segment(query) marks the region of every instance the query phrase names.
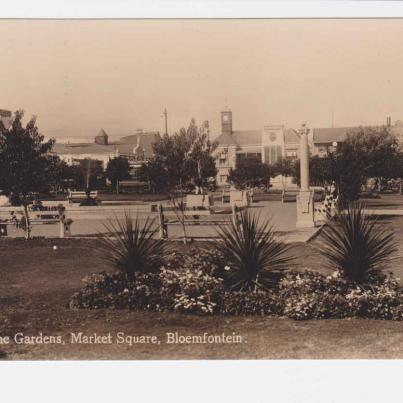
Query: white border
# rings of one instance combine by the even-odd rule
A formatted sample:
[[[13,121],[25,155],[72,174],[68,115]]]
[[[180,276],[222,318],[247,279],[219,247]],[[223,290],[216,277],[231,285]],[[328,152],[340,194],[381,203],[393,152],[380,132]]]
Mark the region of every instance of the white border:
[[[111,402],[138,401],[142,403],[151,402],[201,402],[205,403],[226,402],[338,402],[361,402],[398,401],[401,397],[401,379],[402,361],[210,361],[86,362],[0,362],[0,397],[5,402],[19,401],[98,402],[106,401]],[[294,1],[232,0],[150,0],[146,1],[114,0],[29,0],[17,1],[3,0],[0,4],[0,18],[322,18],[359,18],[403,17],[403,3],[396,1],[337,1]]]
[[[403,3],[399,1],[278,1],[252,0],[132,0],[35,0],[22,0],[16,1],[2,0],[0,7],[0,18],[351,18],[358,17],[363,18],[396,17],[403,16]]]
[[[322,403],[327,402],[392,402],[401,400],[401,363],[397,361],[226,361],[197,361],[97,362],[13,362],[0,366],[1,388],[2,401],[8,402],[21,401],[82,402],[173,402],[177,403],[260,402],[296,402]]]

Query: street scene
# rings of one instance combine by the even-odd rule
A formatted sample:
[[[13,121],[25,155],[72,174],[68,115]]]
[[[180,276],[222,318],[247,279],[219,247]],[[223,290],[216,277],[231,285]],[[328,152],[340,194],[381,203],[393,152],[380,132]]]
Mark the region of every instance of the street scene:
[[[401,51],[402,26],[398,20],[284,20],[62,20],[0,21],[2,72],[7,79],[2,85],[0,104],[0,360],[280,359],[403,359],[403,108],[401,97],[403,58]],[[36,57],[39,63],[25,64]]]

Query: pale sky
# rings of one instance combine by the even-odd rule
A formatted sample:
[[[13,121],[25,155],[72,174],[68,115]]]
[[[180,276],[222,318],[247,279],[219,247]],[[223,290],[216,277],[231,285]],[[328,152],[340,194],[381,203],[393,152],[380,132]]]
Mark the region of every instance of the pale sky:
[[[393,121],[403,118],[403,20],[296,20],[158,20],[8,21],[0,21],[0,109],[24,109],[27,116],[35,114],[41,132],[47,136],[73,141],[87,137],[90,142],[101,126],[111,137],[133,133],[137,128],[164,131],[163,108],[167,107],[170,133],[187,124],[193,116],[199,124],[209,119],[213,138],[220,133],[220,112],[227,105],[233,112],[234,129],[261,129],[268,124],[282,124],[288,127],[299,127],[303,121],[311,127],[331,127],[333,113],[335,126],[383,124],[390,115]]]

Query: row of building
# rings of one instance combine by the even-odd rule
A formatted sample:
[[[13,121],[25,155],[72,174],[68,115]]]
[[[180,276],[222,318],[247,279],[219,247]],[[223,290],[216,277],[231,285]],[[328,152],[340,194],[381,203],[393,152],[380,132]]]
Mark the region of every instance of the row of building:
[[[238,161],[244,158],[256,158],[267,164],[273,164],[281,158],[287,158],[298,159],[300,151],[300,136],[299,131],[291,128],[286,128],[282,125],[268,125],[259,130],[234,130],[233,125],[233,115],[231,111],[221,112],[221,133],[217,138],[218,146],[216,150],[217,185],[224,185],[227,181],[230,170],[236,167]],[[343,142],[348,134],[358,130],[360,127],[333,127],[331,128],[315,128],[309,131],[308,138],[311,155],[316,155],[321,157],[326,156],[328,152],[333,152],[339,143]],[[400,143],[403,139],[403,123],[399,121],[392,125],[390,116],[388,117],[386,123],[391,133],[395,135]]]
[[[217,185],[221,186],[226,184],[230,170],[235,168],[240,160],[246,158],[254,158],[268,164],[273,164],[282,157],[299,159],[300,135],[297,129],[286,128],[282,125],[269,125],[257,130],[234,130],[232,110],[221,111],[221,133],[215,139],[218,145],[214,152],[217,170]],[[160,137],[160,133],[155,131],[147,132],[139,130],[134,134],[123,137],[116,141],[110,141],[108,134],[101,128],[93,142],[85,143],[55,143],[54,152],[63,160],[70,165],[76,164],[81,160],[88,158],[102,161],[105,168],[110,159],[121,156],[129,160],[134,176],[137,168],[151,159],[153,155],[153,145]],[[346,138],[347,134],[355,131],[359,127],[333,127],[331,128],[315,128],[309,131],[309,143],[311,155],[325,156],[329,151],[334,151],[335,147]],[[399,141],[403,140],[403,122],[397,121],[392,126],[391,119],[387,118],[386,124]],[[7,129],[11,123],[13,114],[9,111],[0,110],[0,117]]]

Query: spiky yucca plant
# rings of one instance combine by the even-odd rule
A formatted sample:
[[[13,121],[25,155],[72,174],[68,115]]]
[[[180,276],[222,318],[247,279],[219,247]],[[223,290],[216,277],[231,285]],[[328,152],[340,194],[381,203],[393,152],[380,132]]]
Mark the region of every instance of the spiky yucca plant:
[[[385,268],[392,258],[397,249],[394,237],[393,232],[381,228],[376,217],[371,217],[364,213],[365,204],[359,202],[353,202],[339,209],[335,220],[329,220],[320,234],[320,238],[322,241],[322,247],[321,251],[328,261],[330,267],[341,271],[347,279],[360,284],[367,282],[371,275]]]
[[[104,253],[103,255],[108,262],[131,277],[137,272],[157,272],[163,263],[164,249],[164,241],[159,239],[152,239],[158,229],[154,225],[155,220],[147,218],[144,224],[140,225],[138,217],[134,219],[125,213],[124,219],[109,220],[105,227],[107,233],[101,237],[99,247]]]
[[[239,228],[233,223],[227,226],[217,228],[219,239],[214,245],[224,256],[226,267],[224,271],[226,280],[231,289],[242,291],[251,291],[260,288],[266,289],[275,283],[278,279],[280,271],[287,267],[293,259],[291,255],[286,253],[290,249],[288,245],[276,239],[272,223],[270,218],[264,220],[259,214],[253,215],[246,210],[241,213]]]

